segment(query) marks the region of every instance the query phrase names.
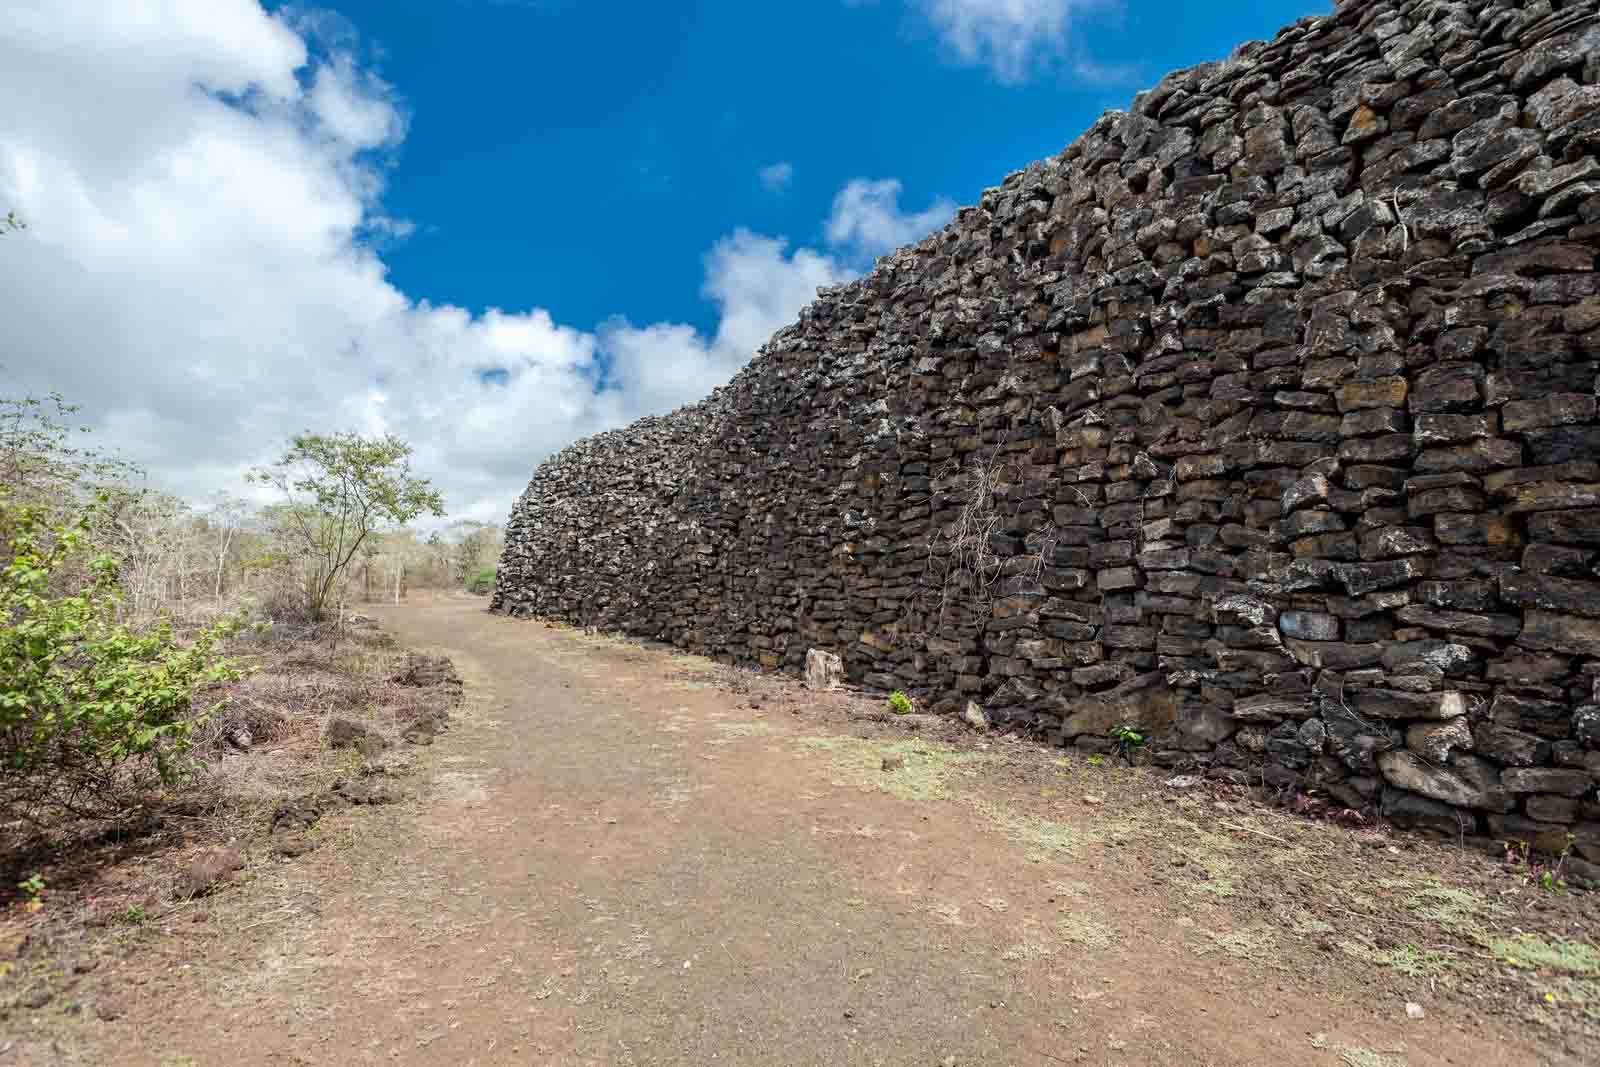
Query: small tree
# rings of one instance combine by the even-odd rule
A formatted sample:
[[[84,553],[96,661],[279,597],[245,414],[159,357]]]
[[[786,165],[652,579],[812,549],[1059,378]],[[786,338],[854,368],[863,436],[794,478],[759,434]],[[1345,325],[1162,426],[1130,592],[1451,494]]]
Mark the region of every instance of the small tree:
[[[401,603],[402,591],[412,583],[416,566],[425,559],[425,549],[417,540],[413,531],[403,528],[385,533],[371,548],[383,582],[386,597],[392,597],[393,604]]]
[[[252,471],[251,479],[275,487],[287,500],[280,516],[305,567],[305,603],[310,618],[319,621],[326,617],[329,600],[341,577],[369,537],[390,524],[402,526],[422,514],[444,515],[442,498],[426,479],[414,476],[410,469],[411,446],[390,435],[372,439],[354,433],[304,434],[295,437],[281,459],[273,467]]]
[[[491,566],[498,557],[503,543],[503,533],[497,525],[474,520],[461,520],[452,524],[448,532],[452,537],[457,538],[451,563],[455,584],[468,587],[486,566]]]
[[[140,482],[144,473],[137,465],[102,450],[77,444],[89,430],[69,425],[79,406],[68,404],[60,393],[54,391],[44,396],[0,397],[0,485],[11,491],[13,501],[60,507],[69,511],[88,501],[97,489],[116,485],[124,495],[138,491],[128,484]]]
[[[248,505],[224,492],[218,492],[206,517],[215,559],[215,566],[213,574],[213,598],[220,604],[222,599],[224,576],[227,564],[236,539],[248,515]]]

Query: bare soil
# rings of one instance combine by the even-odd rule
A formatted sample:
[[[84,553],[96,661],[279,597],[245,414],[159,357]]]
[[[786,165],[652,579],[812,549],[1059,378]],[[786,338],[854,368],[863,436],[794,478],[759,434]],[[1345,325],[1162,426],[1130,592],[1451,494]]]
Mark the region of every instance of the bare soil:
[[[698,657],[485,613],[482,600],[450,599],[375,612],[403,643],[448,654],[466,679],[466,700],[437,744],[409,749],[404,801],[340,809],[318,823],[323,847],[288,858],[246,841],[247,867],[219,891],[99,942],[68,996],[0,1020],[0,1063],[217,1064],[1105,1064],[1526,1065],[1600,1061],[1600,894],[1551,893],[1471,848],[1297,815],[1261,804],[1246,791],[1168,782],[1158,771],[1089,760],[923,715],[891,716],[881,698],[804,692],[790,679],[720,668]]]

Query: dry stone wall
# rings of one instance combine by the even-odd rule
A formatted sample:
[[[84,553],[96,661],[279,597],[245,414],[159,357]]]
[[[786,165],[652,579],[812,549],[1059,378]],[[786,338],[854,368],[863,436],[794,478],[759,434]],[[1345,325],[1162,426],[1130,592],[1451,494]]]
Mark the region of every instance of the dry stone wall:
[[[976,699],[994,721],[1093,750],[1122,721],[1144,728],[1155,760],[1279,788],[1313,789],[1424,827],[1565,841],[1600,861],[1600,421],[1595,417],[1600,351],[1600,26],[1595,2],[1349,2],[1214,63],[1175,73],[1098,122],[1063,153],[1010,176],[940,233],[883,259],[867,278],[827,290],[706,402],[579,442],[541,465],[511,518],[495,609],[626,631],[740,663],[799,672],[810,648],[839,653],[852,681],[959,708]]]

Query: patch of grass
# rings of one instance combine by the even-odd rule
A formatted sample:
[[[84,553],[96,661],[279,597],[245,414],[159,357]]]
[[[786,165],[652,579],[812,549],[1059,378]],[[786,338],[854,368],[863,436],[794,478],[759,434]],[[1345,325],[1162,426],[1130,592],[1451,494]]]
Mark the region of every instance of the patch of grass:
[[[1529,969],[1547,969],[1584,977],[1600,977],[1600,953],[1592,945],[1560,938],[1548,941],[1534,934],[1523,934],[1510,938],[1490,938],[1486,945],[1498,959],[1514,967]]]
[[[1055,949],[1045,942],[1025,937],[1022,941],[1001,953],[1000,959],[1005,962],[1022,962],[1039,959],[1049,958],[1055,955]]]
[[[797,742],[802,748],[818,751],[834,752],[843,750],[862,743],[857,739],[839,736],[813,736],[799,738]]]
[[[1600,981],[1563,976],[1540,988],[1539,993],[1542,1002],[1549,1007],[1573,1010],[1591,1022],[1600,1022]]]
[[[1009,837],[1035,850],[1040,858],[1064,855],[1074,855],[1083,845],[1100,843],[1108,840],[1126,837],[1138,831],[1140,824],[1133,818],[1114,817],[1097,820],[1089,825],[1076,827],[1057,821],[1010,811],[985,803],[978,803],[977,809]]]
[[[1303,909],[1295,908],[1289,912],[1290,928],[1294,934],[1304,936],[1320,934],[1329,932],[1333,929],[1332,925],[1317,918]]]
[[[1377,900],[1369,894],[1361,893],[1347,888],[1343,891],[1349,905],[1355,910],[1362,913],[1375,914],[1378,909]]]
[[[1204,874],[1204,878],[1193,885],[1190,891],[1223,898],[1231,897],[1235,891],[1233,876],[1235,864],[1228,854],[1244,846],[1229,835],[1207,831],[1191,820],[1179,818],[1167,824],[1180,832],[1175,835],[1174,847],[1188,862]]]
[[[1006,834],[1015,840],[1047,854],[1074,854],[1088,839],[1087,835],[1062,823],[1008,811],[980,803],[979,809]]]
[[[1090,948],[1102,948],[1111,944],[1111,933],[1108,928],[1092,919],[1079,915],[1072,915],[1059,921],[1056,925],[1057,934],[1067,943]]]
[[[1469,936],[1482,935],[1484,921],[1504,910],[1471,890],[1448,886],[1431,880],[1425,883],[1404,902],[1407,908],[1417,919],[1432,922],[1453,933]]]
[[[737,722],[735,723],[714,723],[712,728],[730,739],[770,735],[775,732],[775,728],[766,722]]]
[[[1377,891],[1371,896],[1346,889],[1346,895],[1359,910],[1382,923],[1385,909],[1397,903],[1414,923],[1435,927],[1440,936],[1420,935],[1430,940],[1456,940],[1492,949],[1497,942],[1490,936],[1490,925],[1507,913],[1507,909],[1472,890],[1443,883],[1432,877],[1376,880],[1365,885]],[[1403,943],[1381,950],[1365,940],[1341,942],[1340,947],[1348,955],[1387,967],[1413,977],[1435,977],[1461,968],[1464,964],[1454,951],[1419,949],[1416,945]]]
[[[1300,845],[1295,845],[1288,848],[1279,848],[1267,854],[1267,860],[1275,866],[1290,866],[1298,868],[1303,867],[1311,857],[1310,850]]]
[[[324,829],[320,824],[312,829],[313,833],[325,834],[328,841],[336,848],[343,850],[353,849],[357,842],[357,838],[354,829],[346,827],[337,829]]]
[[[1377,1051],[1357,1046],[1335,1046],[1334,1050],[1341,1062],[1349,1067],[1402,1067],[1399,1061],[1389,1059]]]
[[[1236,959],[1263,960],[1271,955],[1273,946],[1270,936],[1258,931],[1244,930],[1235,930],[1220,933],[1208,931],[1206,935],[1210,942],[1199,950],[1200,955],[1204,955],[1214,951],[1220,951]]]
[[[799,744],[806,749],[830,754],[830,763],[843,780],[862,788],[877,789],[902,799],[914,801],[940,800],[949,797],[948,779],[959,768],[994,761],[997,757],[976,753],[964,753],[947,746],[918,739],[885,743],[844,737],[809,737],[799,739]],[[892,771],[882,770],[883,757],[897,754],[903,758],[903,765]]]
[[[1392,969],[1409,977],[1436,977],[1449,971],[1455,964],[1456,958],[1453,953],[1431,950],[1424,950],[1413,944],[1403,944],[1384,949],[1365,941],[1347,940],[1339,942],[1340,950],[1352,958]]]

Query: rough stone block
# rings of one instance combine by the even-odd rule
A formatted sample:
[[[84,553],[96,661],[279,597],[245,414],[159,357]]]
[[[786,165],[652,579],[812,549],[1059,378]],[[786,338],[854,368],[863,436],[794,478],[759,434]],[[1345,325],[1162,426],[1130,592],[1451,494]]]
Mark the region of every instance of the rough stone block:
[[[1431,763],[1444,764],[1452,752],[1457,750],[1471,752],[1474,748],[1474,739],[1464,717],[1457,717],[1440,722],[1421,722],[1410,725],[1406,731],[1406,747]]]
[[[816,691],[827,691],[836,688],[844,676],[843,660],[837,655],[820,649],[809,649],[806,656],[803,680],[806,688]]]
[[[1577,798],[1594,787],[1594,780],[1586,771],[1567,768],[1539,767],[1516,767],[1507,769],[1501,773],[1501,788],[1514,793],[1547,793]]]
[[[1477,817],[1469,810],[1431,799],[1405,789],[1389,787],[1383,790],[1379,814],[1401,828],[1425,830],[1453,837],[1473,830]]]
[[[1439,766],[1429,763],[1409,750],[1392,750],[1376,756],[1378,767],[1385,780],[1392,785],[1454,806],[1500,812],[1510,811],[1512,802],[1509,795],[1492,782],[1496,773],[1491,765],[1474,757],[1457,754],[1451,757],[1448,766]]]
[[[1529,610],[1524,613],[1522,630],[1517,639],[1517,643],[1527,648],[1539,650],[1549,650],[1587,656],[1600,656],[1600,620],[1541,610]]]
[[[1286,636],[1306,641],[1337,641],[1340,635],[1340,623],[1336,617],[1326,613],[1302,611],[1290,611],[1279,614],[1278,624],[1280,632]]]
[[[1466,714],[1467,705],[1463,695],[1457,691],[1414,693],[1385,689],[1361,689],[1347,694],[1346,698],[1352,709],[1360,715],[1374,718],[1406,720],[1445,720]]]
[[[1530,818],[1544,822],[1569,823],[1576,821],[1578,814],[1578,802],[1570,797],[1553,795],[1537,794],[1527,797],[1524,805],[1525,810]]]
[[[1493,723],[1481,723],[1474,730],[1474,747],[1478,753],[1501,763],[1513,766],[1531,766],[1549,759],[1550,743],[1536,735]]]
[[[1586,423],[1594,420],[1596,415],[1596,397],[1592,394],[1552,393],[1538,398],[1507,402],[1502,409],[1502,423],[1507,432],[1518,432],[1554,426]]]

